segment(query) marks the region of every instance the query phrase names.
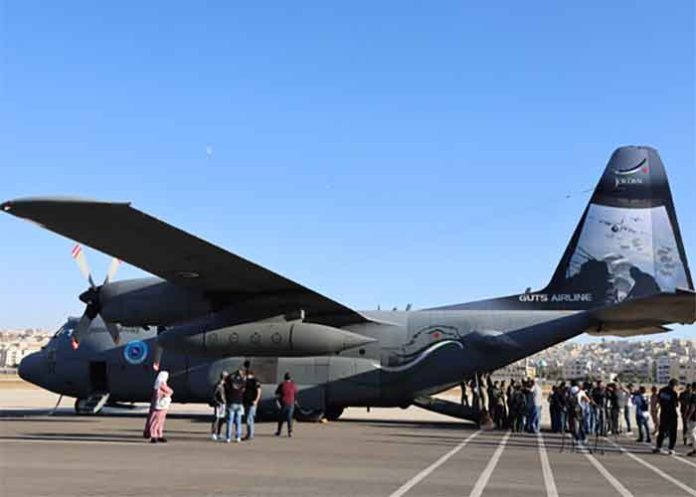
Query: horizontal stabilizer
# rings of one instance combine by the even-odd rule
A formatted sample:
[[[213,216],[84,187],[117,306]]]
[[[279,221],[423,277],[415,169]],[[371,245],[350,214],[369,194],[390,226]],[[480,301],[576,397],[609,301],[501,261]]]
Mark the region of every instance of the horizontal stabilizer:
[[[676,293],[663,293],[645,297],[627,300],[615,305],[591,311],[591,317],[598,321],[596,329],[587,331],[592,334],[609,334],[623,336],[639,335],[669,331],[664,325],[670,323],[693,324],[696,320],[696,293],[692,290],[685,290],[677,289]]]
[[[477,422],[480,420],[481,413],[472,407],[461,405],[460,404],[433,397],[420,396],[413,399],[413,404],[423,409],[456,418]]]

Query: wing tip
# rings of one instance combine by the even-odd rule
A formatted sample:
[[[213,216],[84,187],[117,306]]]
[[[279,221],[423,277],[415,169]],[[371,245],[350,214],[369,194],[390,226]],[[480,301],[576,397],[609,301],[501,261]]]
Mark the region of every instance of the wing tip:
[[[131,202],[115,202],[68,196],[33,196],[29,197],[22,197],[5,201],[0,204],[0,210],[11,214],[14,209],[20,209],[26,207],[51,205],[55,206],[64,205],[103,205],[130,206]]]

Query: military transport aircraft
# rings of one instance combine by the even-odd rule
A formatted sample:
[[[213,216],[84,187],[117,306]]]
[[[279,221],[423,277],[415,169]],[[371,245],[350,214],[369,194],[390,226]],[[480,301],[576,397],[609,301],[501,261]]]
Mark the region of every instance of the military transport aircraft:
[[[582,333],[629,335],[664,332],[668,323],[694,323],[696,297],[664,167],[656,149],[633,145],[615,150],[548,285],[541,290],[474,302],[413,311],[357,311],[131,207],[127,204],[66,198],[25,198],[2,203],[1,209],[146,270],[158,277],[111,281],[113,267],[104,283],[96,286],[77,247],[75,254],[91,286],[79,298],[87,304],[83,317],[69,320],[42,351],[26,357],[19,366],[22,378],[55,392],[77,398],[76,409],[91,410],[105,401],[148,402],[156,366],[170,370],[176,402],[207,403],[220,371],[237,369],[247,357],[263,383],[276,384],[285,371],[291,371],[301,390],[300,401],[304,415],[337,418],[346,406],[407,406],[413,403],[427,404],[428,397],[480,372],[492,371]],[[631,243],[619,238],[613,226],[623,226],[625,219],[631,219]],[[272,408],[272,388],[266,388],[261,410]],[[462,417],[474,417],[475,413],[460,411]]]

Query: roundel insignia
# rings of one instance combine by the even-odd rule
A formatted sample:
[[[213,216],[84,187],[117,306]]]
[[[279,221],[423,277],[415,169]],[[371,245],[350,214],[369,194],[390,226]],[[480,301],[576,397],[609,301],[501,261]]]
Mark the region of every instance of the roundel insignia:
[[[143,341],[135,340],[128,343],[124,348],[123,354],[126,361],[131,364],[135,365],[143,363],[147,359],[148,355],[148,345]]]

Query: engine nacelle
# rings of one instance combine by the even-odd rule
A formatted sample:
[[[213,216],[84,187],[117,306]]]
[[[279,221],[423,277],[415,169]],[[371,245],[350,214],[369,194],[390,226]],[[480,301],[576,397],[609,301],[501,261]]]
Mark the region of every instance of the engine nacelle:
[[[375,339],[340,329],[323,325],[298,321],[262,321],[219,328],[208,331],[198,331],[187,326],[165,331],[158,336],[159,344],[166,350],[173,350],[184,353],[216,357],[239,356],[277,356],[281,357],[327,355],[376,341]]]
[[[192,319],[212,312],[210,303],[202,293],[179,286],[158,278],[139,278],[108,283],[102,286],[99,293],[101,315],[105,320],[128,326],[167,325]]]

